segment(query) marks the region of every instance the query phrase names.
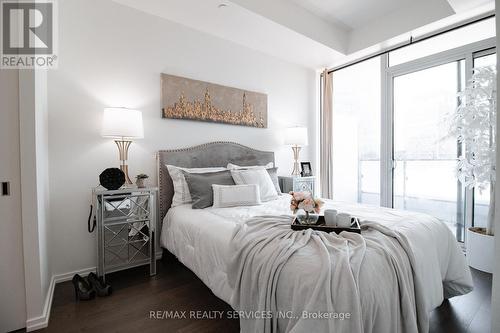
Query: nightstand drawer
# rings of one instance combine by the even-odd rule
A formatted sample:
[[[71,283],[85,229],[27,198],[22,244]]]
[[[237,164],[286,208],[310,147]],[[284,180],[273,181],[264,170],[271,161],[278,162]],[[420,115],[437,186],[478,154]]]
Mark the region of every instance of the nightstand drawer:
[[[303,179],[298,178],[294,181],[293,190],[294,191],[307,191],[312,193],[313,195],[314,193],[314,180],[312,179],[303,180]]]
[[[279,181],[280,187],[283,193],[288,193],[292,191],[309,191],[314,197],[315,193],[314,189],[315,187],[315,176],[304,177],[280,176]]]

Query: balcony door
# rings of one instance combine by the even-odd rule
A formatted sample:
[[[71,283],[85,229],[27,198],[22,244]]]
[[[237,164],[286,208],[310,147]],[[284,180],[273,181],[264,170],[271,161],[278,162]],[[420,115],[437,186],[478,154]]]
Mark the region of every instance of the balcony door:
[[[447,115],[454,113],[457,106],[457,92],[461,90],[465,82],[465,60],[457,60],[438,65],[404,73],[393,77],[393,151],[392,200],[393,208],[420,212],[432,215],[447,223],[459,240],[463,238],[464,223],[465,191],[455,176],[456,160],[461,148],[456,137],[448,135]]]

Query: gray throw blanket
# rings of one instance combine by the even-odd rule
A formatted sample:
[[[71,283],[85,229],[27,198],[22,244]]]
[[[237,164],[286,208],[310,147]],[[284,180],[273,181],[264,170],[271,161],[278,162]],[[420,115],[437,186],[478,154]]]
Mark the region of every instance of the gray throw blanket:
[[[241,332],[384,332],[426,332],[428,328],[428,314],[419,301],[422,297],[418,292],[418,278],[414,276],[412,268],[413,256],[405,239],[391,230],[377,223],[370,222],[363,225],[363,235],[343,232],[339,235],[310,230],[298,231],[290,230],[290,216],[264,216],[253,218],[236,227],[231,244],[232,257],[227,270],[229,283],[234,291],[231,301],[232,306],[240,313]]]

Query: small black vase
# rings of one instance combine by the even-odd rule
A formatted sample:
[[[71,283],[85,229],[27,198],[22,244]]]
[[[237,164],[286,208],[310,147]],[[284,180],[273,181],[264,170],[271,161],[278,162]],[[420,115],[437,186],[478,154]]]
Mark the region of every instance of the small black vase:
[[[125,182],[125,175],[123,171],[118,168],[106,168],[99,176],[99,180],[101,185],[104,187],[109,190],[116,190],[120,188]]]

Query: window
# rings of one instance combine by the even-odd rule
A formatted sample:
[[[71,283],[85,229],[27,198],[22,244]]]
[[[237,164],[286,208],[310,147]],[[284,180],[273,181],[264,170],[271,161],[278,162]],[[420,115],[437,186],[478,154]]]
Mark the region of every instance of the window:
[[[393,200],[394,208],[423,212],[436,217],[449,224],[451,230],[462,239],[464,216],[464,200],[462,186],[455,176],[456,162],[458,156],[459,145],[456,137],[447,136],[448,129],[445,120],[448,114],[455,112],[457,105],[457,93],[461,88],[462,78],[465,74],[465,60],[459,60],[394,77],[393,94],[394,136],[394,157],[395,165],[393,179]]]
[[[380,205],[430,214],[447,223],[459,241],[463,241],[466,226],[485,226],[487,217],[490,191],[466,190],[456,178],[456,161],[463,148],[456,138],[448,135],[447,115],[455,111],[458,103],[457,92],[463,89],[468,78],[472,75],[471,68],[496,64],[495,43],[495,18],[490,18],[467,26],[347,67],[333,72],[333,196],[335,200]]]
[[[480,192],[477,188],[474,192],[474,207],[473,222],[473,226],[480,227],[487,227],[487,221],[488,211],[490,196],[490,188],[488,185],[487,188]],[[475,54],[474,59],[474,68],[496,65],[496,53],[490,53],[493,51],[488,51]]]
[[[380,69],[382,60],[378,57],[333,73],[333,192],[336,200],[380,205],[380,144],[381,76]]]

